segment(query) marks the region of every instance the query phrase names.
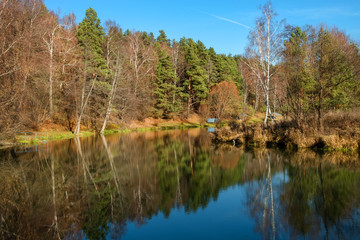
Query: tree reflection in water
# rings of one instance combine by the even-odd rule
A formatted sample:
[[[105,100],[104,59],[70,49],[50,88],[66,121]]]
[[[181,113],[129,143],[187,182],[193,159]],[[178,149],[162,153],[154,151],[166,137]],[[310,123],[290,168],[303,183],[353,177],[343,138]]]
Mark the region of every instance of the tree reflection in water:
[[[272,154],[269,150],[264,152],[260,152],[258,153],[255,161],[260,169],[264,168],[262,171],[262,175],[260,179],[251,181],[247,188],[247,204],[249,208],[251,214],[254,218],[256,222],[257,226],[256,230],[262,232],[263,236],[268,239],[276,239],[277,231],[279,228],[279,222],[276,216],[278,214],[278,198],[274,199],[273,185],[272,176],[273,172],[272,171],[271,165],[276,164],[279,168],[279,163],[272,160]],[[279,183],[284,185],[284,182]]]
[[[356,161],[351,165],[340,165],[335,161],[343,156],[327,155],[318,156],[312,152],[283,153],[272,150],[245,151],[228,145],[217,146],[212,143],[206,131],[196,129],[189,131],[180,131],[135,133],[103,137],[87,138],[56,142],[49,145],[49,150],[36,153],[19,154],[12,151],[0,151],[0,176],[4,183],[0,185],[0,239],[16,238],[35,239],[119,239],[134,231],[128,227],[134,223],[140,227],[150,222],[161,213],[170,220],[174,211],[179,211],[194,215],[202,213],[212,204],[216,204],[223,193],[244,192],[246,197],[245,205],[240,204],[239,199],[232,199],[233,209],[242,208],[249,214],[237,214],[236,219],[240,222],[245,220],[252,223],[254,227],[248,232],[258,231],[264,239],[283,239],[303,237],[312,239],[325,238],[355,239],[359,230],[360,175]],[[211,231],[221,232],[221,229],[207,229]]]

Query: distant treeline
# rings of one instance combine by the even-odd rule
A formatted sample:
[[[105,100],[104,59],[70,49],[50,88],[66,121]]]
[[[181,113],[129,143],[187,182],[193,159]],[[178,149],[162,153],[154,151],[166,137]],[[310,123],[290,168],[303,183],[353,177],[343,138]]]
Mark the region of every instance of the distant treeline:
[[[1,4],[1,19],[0,74],[2,87],[0,92],[1,110],[1,133],[11,132],[15,129],[35,127],[47,119],[66,126],[74,132],[80,123],[99,130],[103,126],[104,120],[109,118],[110,112],[112,117],[122,120],[143,119],[147,117],[155,117],[168,118],[181,114],[185,116],[194,111],[199,111],[201,103],[205,101],[212,87],[222,81],[232,82],[239,91],[242,85],[242,79],[238,66],[239,58],[216,53],[213,48],[206,48],[202,42],[182,37],[179,42],[169,40],[162,29],[156,39],[153,34],[139,31],[122,30],[116,23],[109,21],[102,25],[95,11],[89,8],[84,19],[77,25],[73,13],[62,18],[48,11],[41,0],[19,1],[9,0]]]
[[[359,78],[360,60],[358,46],[341,31],[324,27],[308,27],[304,29],[293,27],[284,28],[274,34],[270,33],[272,38],[277,37],[278,49],[268,59],[251,50],[255,46],[266,46],[266,34],[260,30],[266,25],[257,22],[257,31],[250,31],[250,46],[244,56],[233,56],[216,53],[213,48],[208,48],[200,41],[195,41],[190,38],[183,38],[178,41],[168,39],[164,31],[160,30],[157,37],[152,33],[138,31],[122,30],[116,22],[109,21],[102,25],[95,11],[91,8],[87,9],[85,17],[78,25],[72,13],[61,18],[46,8],[42,0],[8,0],[1,3],[0,10],[0,79],[1,83],[0,96],[0,134],[2,138],[17,130],[35,128],[48,120],[67,127],[71,131],[78,133],[82,124],[100,132],[104,130],[110,117],[114,121],[142,120],[148,117],[169,118],[178,116],[187,118],[193,112],[220,118],[238,117],[241,112],[249,113],[266,108],[266,112],[280,111],[300,121],[306,118],[317,116],[320,124],[321,116],[328,110],[353,108],[359,105]],[[268,77],[257,73],[265,66],[268,70]],[[265,78],[269,81],[266,85],[262,84]]]

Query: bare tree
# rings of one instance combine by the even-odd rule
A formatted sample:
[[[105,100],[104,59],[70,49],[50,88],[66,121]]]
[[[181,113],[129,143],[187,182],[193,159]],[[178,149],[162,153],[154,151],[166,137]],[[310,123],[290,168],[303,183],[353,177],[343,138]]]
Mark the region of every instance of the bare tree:
[[[126,83],[127,89],[124,90],[127,97],[126,101],[128,106],[126,108],[132,112],[128,113],[133,117],[142,118],[147,114],[149,106],[151,106],[151,82],[154,77],[155,64],[154,48],[152,42],[147,42],[144,35],[139,32],[134,32],[126,36],[125,44],[125,48],[127,59],[127,69],[124,69],[124,74],[126,71]]]
[[[118,83],[118,81],[122,72],[122,68],[123,60],[121,52],[121,32],[119,28],[111,22],[107,22],[108,27],[109,29],[107,43],[107,65],[110,70],[111,74],[112,81],[111,88],[110,92],[108,96],[108,104],[104,121],[101,129],[99,134],[103,134],[111,113]]]
[[[272,81],[274,73],[274,66],[278,61],[283,48],[283,43],[285,20],[278,22],[275,20],[276,14],[273,9],[270,1],[265,5],[259,8],[262,10],[262,16],[256,20],[256,26],[249,32],[249,47],[247,48],[246,57],[244,62],[250,69],[256,77],[258,83],[262,90],[266,106],[266,110],[264,124],[267,124],[267,119],[269,115],[271,116],[270,94],[273,89],[272,87],[273,83]]]
[[[14,131],[26,127],[35,125],[44,118],[44,103],[43,99],[44,95],[43,86],[41,77],[43,68],[41,59],[44,55],[42,51],[38,51],[41,40],[41,34],[42,29],[40,26],[45,16],[44,11],[44,6],[40,0],[18,1],[8,0],[10,1],[0,1],[0,81],[1,85],[0,96],[0,112],[2,113],[0,117],[0,135],[5,137]],[[27,81],[30,76],[32,81],[29,85]]]
[[[134,74],[134,88],[133,90],[136,97],[137,95],[139,90],[139,86],[141,83],[141,76],[145,76],[149,74],[152,69],[152,65],[148,64],[154,59],[151,58],[152,52],[152,48],[149,47],[145,45],[140,32],[135,32],[128,36],[129,42],[129,61],[133,68]]]
[[[60,25],[56,15],[53,14],[52,13],[48,19],[49,24],[48,22],[49,27],[48,28],[44,33],[42,37],[42,38],[46,45],[46,49],[49,55],[49,114],[50,118],[52,117],[53,113],[53,84],[54,78],[53,80],[54,72],[54,53],[56,41],[58,37],[57,32],[60,27]]]

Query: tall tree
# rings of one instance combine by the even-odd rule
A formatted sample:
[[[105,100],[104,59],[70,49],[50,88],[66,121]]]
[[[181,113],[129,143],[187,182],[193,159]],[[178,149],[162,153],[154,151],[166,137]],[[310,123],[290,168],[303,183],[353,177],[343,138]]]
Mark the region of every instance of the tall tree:
[[[277,22],[275,18],[277,15],[273,9],[270,1],[260,8],[263,16],[257,19],[255,27],[250,31],[249,36],[250,43],[246,53],[245,64],[249,67],[256,77],[259,84],[263,92],[266,106],[266,110],[264,124],[267,124],[267,120],[269,115],[271,116],[270,101],[270,95],[273,85],[272,78],[274,74],[274,69],[272,66],[276,64],[279,58],[283,48],[284,26],[284,21]]]
[[[156,69],[153,42],[152,36],[142,34],[141,32],[134,32],[125,37],[126,63],[126,80],[127,90],[126,92],[127,98],[124,102],[128,110],[127,115],[133,118],[143,119],[150,113],[152,105],[152,96],[151,92],[152,82],[154,78],[154,73]]]
[[[165,50],[161,50],[159,46],[158,53],[158,62],[156,72],[156,76],[154,93],[156,100],[154,112],[156,116],[161,117],[169,117],[173,114],[178,113],[181,109],[181,88],[177,85],[179,85],[179,80],[175,73],[176,73],[175,68],[171,60],[170,56],[166,54]]]
[[[123,60],[122,45],[123,41],[121,29],[112,22],[107,22],[106,24],[108,29],[108,33],[106,41],[107,60],[106,58],[107,65],[110,71],[110,77],[112,81],[111,86],[110,92],[108,95],[108,103],[107,108],[102,126],[99,134],[103,134],[111,113],[113,106],[113,104],[116,93],[118,83],[123,71]]]
[[[54,109],[53,98],[53,86],[55,69],[54,68],[54,62],[56,42],[59,37],[58,31],[60,27],[59,21],[57,16],[55,14],[51,13],[47,19],[46,30],[42,38],[46,46],[46,49],[49,55],[49,114],[50,118],[52,117]]]
[[[104,43],[104,33],[100,21],[94,9],[90,8],[86,10],[85,18],[80,24],[77,32],[78,42],[82,49],[84,60],[83,86],[82,89],[80,109],[79,109],[77,122],[75,130],[75,134],[78,134],[80,130],[80,124],[86,107],[95,85],[96,81],[99,77],[104,77],[108,71],[105,60],[103,56],[103,51],[102,47]],[[86,86],[90,79],[90,86],[86,95]]]
[[[286,91],[287,107],[286,111],[289,111],[291,115],[299,125],[302,122],[304,113],[309,110],[309,100],[307,94],[306,88],[308,81],[310,77],[309,73],[308,54],[308,38],[306,32],[302,31],[300,27],[296,27],[290,31],[290,35],[289,39],[285,41],[285,49],[283,54],[284,60],[284,70],[285,72],[284,77],[286,80]]]
[[[317,114],[318,129],[322,129],[322,119],[324,110],[331,108],[341,107],[339,105],[350,104],[345,102],[355,100],[350,92],[358,87],[354,72],[354,67],[349,60],[346,53],[341,47],[335,37],[328,30],[321,26],[319,31],[312,30],[311,39],[311,51],[310,55],[311,71],[311,79],[308,84],[309,92],[312,101],[312,106],[315,110]]]
[[[189,118],[191,107],[198,108],[202,102],[206,99],[208,91],[207,84],[208,77],[206,71],[202,65],[202,60],[200,59],[199,52],[197,45],[192,39],[187,39],[183,45],[185,52],[185,60],[187,65],[186,68],[186,78],[183,83],[184,88],[185,92],[185,96],[187,99],[187,115]]]

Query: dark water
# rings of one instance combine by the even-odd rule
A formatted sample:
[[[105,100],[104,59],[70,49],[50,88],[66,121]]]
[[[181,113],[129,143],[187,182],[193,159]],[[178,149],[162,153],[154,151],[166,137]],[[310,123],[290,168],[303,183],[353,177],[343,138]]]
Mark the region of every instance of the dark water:
[[[271,150],[244,150],[230,146],[214,146],[206,130],[195,129],[187,131],[151,132],[67,140],[25,149],[19,148],[0,152],[0,239],[353,239],[360,239],[360,173],[358,156],[352,157],[336,153],[320,155],[306,151],[288,153]]]

